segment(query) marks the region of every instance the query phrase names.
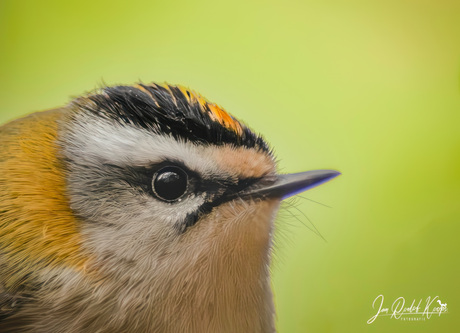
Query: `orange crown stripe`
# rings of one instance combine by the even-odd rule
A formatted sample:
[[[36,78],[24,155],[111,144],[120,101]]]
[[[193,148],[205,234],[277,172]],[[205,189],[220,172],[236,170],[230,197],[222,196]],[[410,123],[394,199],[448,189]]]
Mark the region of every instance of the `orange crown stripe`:
[[[208,102],[205,98],[197,93],[186,88],[182,86],[178,86],[181,91],[188,101],[192,103],[194,102],[199,103],[203,112],[208,112],[212,120],[216,121],[226,128],[234,131],[237,135],[241,135],[243,131],[240,123],[228,113],[223,109],[216,104]]]

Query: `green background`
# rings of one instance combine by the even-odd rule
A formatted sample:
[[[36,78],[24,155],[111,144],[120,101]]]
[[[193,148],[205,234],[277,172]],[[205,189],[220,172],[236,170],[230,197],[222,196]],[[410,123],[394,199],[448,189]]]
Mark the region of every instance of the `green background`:
[[[220,105],[264,135],[274,148],[284,173],[323,168],[340,169],[342,176],[287,203],[280,212],[273,275],[278,331],[283,332],[454,332],[460,328],[459,260],[460,186],[460,1],[387,0],[383,1],[192,1],[0,1],[0,119],[2,123],[30,112],[62,105],[75,96],[105,84],[163,81],[189,86]],[[410,302],[438,295],[450,313],[421,322],[405,322],[381,316],[371,325],[365,323],[375,313],[371,302],[382,293],[388,307],[400,295]],[[302,213],[308,217],[328,242],[309,230],[310,222]],[[306,198],[331,206],[327,208]]]

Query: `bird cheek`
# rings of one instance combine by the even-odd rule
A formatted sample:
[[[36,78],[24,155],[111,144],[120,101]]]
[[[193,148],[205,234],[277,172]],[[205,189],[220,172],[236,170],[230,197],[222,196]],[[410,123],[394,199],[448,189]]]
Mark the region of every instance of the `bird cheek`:
[[[238,200],[225,203],[216,208],[189,230],[190,241],[196,244],[200,244],[205,250],[212,249],[226,253],[232,253],[238,256],[247,256],[248,253],[253,253],[257,257],[266,255],[270,249],[273,226],[273,221],[280,203],[278,199],[269,199],[271,200],[248,201]]]

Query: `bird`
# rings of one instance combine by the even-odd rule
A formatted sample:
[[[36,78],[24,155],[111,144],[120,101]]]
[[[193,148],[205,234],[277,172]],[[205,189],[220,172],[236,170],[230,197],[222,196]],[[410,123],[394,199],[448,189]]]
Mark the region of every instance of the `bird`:
[[[30,333],[59,332],[73,333],[92,332],[275,332],[275,312],[270,276],[270,265],[273,247],[274,221],[281,201],[332,179],[341,173],[334,170],[317,170],[288,174],[278,174],[274,152],[265,139],[219,106],[192,90],[179,85],[138,83],[133,85],[106,86],[75,98],[65,106],[34,113],[2,125],[0,133],[0,332]]]

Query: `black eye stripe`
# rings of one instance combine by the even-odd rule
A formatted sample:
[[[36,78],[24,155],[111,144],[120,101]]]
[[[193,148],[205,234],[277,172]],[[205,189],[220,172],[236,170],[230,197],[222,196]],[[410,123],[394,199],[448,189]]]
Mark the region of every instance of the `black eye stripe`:
[[[211,200],[209,200],[202,204],[195,212],[189,214],[188,213],[183,222],[179,227],[179,232],[183,233],[190,227],[194,225],[204,216],[212,211],[216,207],[226,202],[233,200],[238,197],[239,192],[244,189],[258,182],[262,178],[248,178],[239,180],[237,184],[229,184],[224,187],[220,195],[216,196]]]
[[[199,173],[189,169],[181,161],[164,161],[159,163],[145,167],[138,166],[134,167],[130,166],[119,166],[106,163],[104,167],[110,170],[115,174],[114,176],[120,178],[126,182],[128,186],[142,193],[148,194],[156,199],[170,204],[175,206],[177,200],[165,198],[159,198],[160,193],[156,193],[153,187],[154,177],[161,171],[168,171],[170,167],[175,170],[179,169],[187,174],[187,190],[179,197],[184,200],[187,200],[189,194],[201,195],[205,193],[204,200],[206,201],[194,212],[187,214],[183,221],[178,221],[178,228],[180,232],[184,232],[190,227],[194,225],[205,215],[211,212],[214,208],[226,202],[233,200],[239,196],[240,192],[258,182],[262,178],[250,178],[240,179],[236,181],[232,178],[224,178],[220,177],[210,178],[202,178]]]
[[[176,167],[182,170],[188,175],[188,179],[193,185],[193,190],[195,194],[199,194],[205,192],[209,194],[208,201],[212,201],[212,199],[225,194],[225,196],[229,195],[236,194],[243,189],[252,185],[260,180],[260,178],[250,178],[240,179],[236,181],[231,178],[223,178],[219,177],[209,178],[202,178],[199,173],[189,169],[181,161],[165,161],[147,167],[135,166],[121,166],[104,162],[103,166],[106,172],[114,174],[115,177],[120,178],[127,182],[130,186],[138,188],[144,191],[150,192],[150,196],[154,194],[151,188],[152,181],[155,174],[162,169],[168,167]]]

